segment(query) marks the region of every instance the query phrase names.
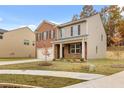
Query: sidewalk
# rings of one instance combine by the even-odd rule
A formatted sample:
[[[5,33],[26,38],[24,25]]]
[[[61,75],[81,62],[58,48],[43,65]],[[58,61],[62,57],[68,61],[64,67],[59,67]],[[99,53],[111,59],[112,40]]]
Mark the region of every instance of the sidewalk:
[[[68,86],[64,88],[124,88],[124,71],[122,71],[122,72],[108,76],[98,79],[85,82],[76,84],[74,85]]]
[[[0,74],[19,74],[34,75],[49,76],[61,77],[72,78],[76,79],[91,80],[96,79],[104,77],[104,75],[96,74],[83,73],[73,72],[58,71],[53,71],[39,70],[0,70]]]
[[[40,61],[40,59],[33,59],[29,60],[23,60],[11,61],[0,61],[0,65],[5,65],[16,64],[23,63],[27,63],[31,62]]]

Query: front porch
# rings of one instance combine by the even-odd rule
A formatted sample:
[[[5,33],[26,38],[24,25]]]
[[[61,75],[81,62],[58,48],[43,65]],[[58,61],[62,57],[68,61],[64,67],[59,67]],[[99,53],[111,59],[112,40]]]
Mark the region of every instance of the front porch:
[[[63,59],[61,58],[70,59],[80,59],[87,60],[87,42],[81,39],[82,40],[77,40],[73,41],[75,40],[71,41],[59,42],[53,43],[54,53],[54,59]]]

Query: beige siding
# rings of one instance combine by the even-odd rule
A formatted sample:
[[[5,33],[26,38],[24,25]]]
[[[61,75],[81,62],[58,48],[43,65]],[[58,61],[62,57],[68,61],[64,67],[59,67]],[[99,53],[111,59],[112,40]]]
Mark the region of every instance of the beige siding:
[[[4,39],[0,40],[0,57],[35,57],[35,46],[31,45],[34,43],[35,43],[35,35],[29,28],[25,27],[24,28],[20,28],[15,30],[13,30],[9,32],[4,33],[3,38]],[[24,45],[24,40],[29,40],[29,45]]]
[[[81,33],[80,35],[85,35],[86,33],[86,22],[81,22],[83,23],[79,23],[74,25],[63,27],[62,29],[66,30],[64,36],[66,38],[71,37],[71,27],[74,26],[78,25],[76,26],[80,25]],[[59,29],[58,35],[58,39],[60,39],[60,31]]]
[[[88,41],[87,39],[88,46],[87,44],[88,48],[88,58],[105,58],[106,54],[106,36],[105,31],[103,27],[102,21],[101,20],[100,15],[96,15],[91,17],[90,16],[87,20],[87,22],[88,28],[87,26],[88,33],[89,37],[88,35]],[[96,55],[96,45],[98,47],[98,51]],[[101,41],[101,35],[103,35],[103,41]]]

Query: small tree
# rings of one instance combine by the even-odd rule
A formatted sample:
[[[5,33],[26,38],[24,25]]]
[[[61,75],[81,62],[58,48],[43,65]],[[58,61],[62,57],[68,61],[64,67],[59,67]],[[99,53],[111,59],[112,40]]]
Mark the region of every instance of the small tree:
[[[123,38],[121,36],[119,32],[117,33],[116,33],[114,37],[112,39],[113,43],[114,41],[115,46],[117,46],[118,47],[115,53],[119,61],[120,57],[120,49],[119,51],[120,46],[120,42]]]
[[[45,62],[49,61],[47,59],[50,55],[49,51],[48,50],[49,46],[48,48],[48,44],[47,41],[44,41],[43,46],[42,54],[45,56]]]
[[[80,14],[80,18],[83,18],[91,16],[97,13],[94,9],[92,5],[84,5]]]

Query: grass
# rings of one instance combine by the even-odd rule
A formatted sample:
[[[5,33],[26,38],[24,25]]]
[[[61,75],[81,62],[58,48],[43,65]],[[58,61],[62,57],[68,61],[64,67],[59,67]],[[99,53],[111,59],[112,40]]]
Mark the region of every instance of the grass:
[[[2,75],[0,75],[0,83],[9,83],[20,84],[29,85],[41,87],[48,88],[56,88],[63,87],[75,84],[82,82],[86,81],[85,80],[81,80],[68,78],[57,77],[47,76],[41,76],[27,75],[10,75],[12,74],[8,75],[4,74]]]
[[[74,63],[69,62],[59,61],[52,62],[52,65],[48,66],[42,66],[38,65],[42,62],[40,62],[24,63],[20,64],[6,65],[0,66],[0,69],[18,69],[27,70],[25,69],[32,70],[44,70],[59,71],[63,71],[78,72],[94,73],[106,75],[110,75],[124,70],[124,68],[121,67],[120,69],[120,67],[116,68],[112,67],[112,65],[124,65],[124,60],[120,60],[104,59],[98,59],[96,60],[90,60],[86,63],[78,63],[74,62]],[[95,71],[89,71],[87,68],[86,70],[86,66],[90,65],[89,64],[95,65]]]
[[[11,61],[24,60],[29,60],[34,58],[0,58],[0,61]]]

